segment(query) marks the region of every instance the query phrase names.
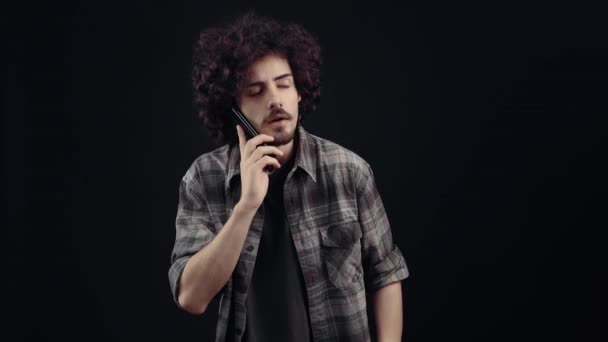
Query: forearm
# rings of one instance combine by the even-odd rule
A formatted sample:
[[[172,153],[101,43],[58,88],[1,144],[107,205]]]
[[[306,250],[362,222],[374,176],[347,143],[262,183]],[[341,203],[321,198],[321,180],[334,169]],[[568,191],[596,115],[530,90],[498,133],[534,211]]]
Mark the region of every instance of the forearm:
[[[256,210],[247,208],[239,203],[235,207],[231,216],[220,231],[211,242],[191,257],[185,267],[180,279],[178,299],[181,306],[189,312],[198,314],[203,313],[210,302],[226,283],[234,270],[239,257],[251,223],[255,214]]]
[[[378,342],[389,342],[401,341],[403,326],[403,319],[402,296],[401,282],[395,282],[379,289],[374,294],[374,313],[376,325],[377,337]]]

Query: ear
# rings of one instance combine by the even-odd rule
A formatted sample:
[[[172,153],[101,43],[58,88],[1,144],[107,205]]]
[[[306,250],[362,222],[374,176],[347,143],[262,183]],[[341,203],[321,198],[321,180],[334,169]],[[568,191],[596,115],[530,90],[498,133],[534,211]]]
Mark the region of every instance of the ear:
[[[298,102],[302,101],[301,100],[301,96],[302,95],[298,94]]]

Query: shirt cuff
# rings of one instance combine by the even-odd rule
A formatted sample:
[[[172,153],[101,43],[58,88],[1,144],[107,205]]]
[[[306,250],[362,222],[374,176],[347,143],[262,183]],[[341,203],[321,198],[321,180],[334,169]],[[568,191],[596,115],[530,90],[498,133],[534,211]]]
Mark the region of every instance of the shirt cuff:
[[[366,286],[368,290],[376,290],[395,282],[400,281],[409,277],[409,271],[404,258],[401,252],[397,246],[394,246],[394,249],[381,261],[372,266],[372,276],[368,280]]]
[[[180,308],[185,310],[179,303],[178,297],[179,293],[179,285],[182,273],[187,263],[191,256],[186,256],[175,260],[175,261],[171,266],[169,270],[169,279],[172,295],[175,302]]]

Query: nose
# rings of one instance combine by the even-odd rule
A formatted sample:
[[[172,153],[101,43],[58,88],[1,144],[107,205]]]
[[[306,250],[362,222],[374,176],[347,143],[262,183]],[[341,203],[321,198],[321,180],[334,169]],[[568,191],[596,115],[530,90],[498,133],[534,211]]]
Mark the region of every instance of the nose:
[[[282,101],[279,94],[278,90],[276,86],[272,86],[274,87],[270,87],[268,92],[269,96],[268,103],[268,107],[269,109],[282,108]]]

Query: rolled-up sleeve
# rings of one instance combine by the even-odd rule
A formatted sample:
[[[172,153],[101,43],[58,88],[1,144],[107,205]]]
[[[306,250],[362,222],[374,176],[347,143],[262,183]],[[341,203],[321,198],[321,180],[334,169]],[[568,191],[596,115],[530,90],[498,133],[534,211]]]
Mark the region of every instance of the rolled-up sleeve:
[[[366,288],[376,290],[391,283],[405,279],[409,276],[409,271],[404,258],[399,248],[393,241],[390,224],[374,179],[373,172],[369,164],[364,163],[359,179],[357,189],[357,202],[359,219],[362,231],[362,258],[365,277]]]
[[[171,265],[168,273],[171,290],[175,302],[179,305],[178,299],[180,278],[186,264],[192,255],[199,251],[211,241],[215,236],[210,213],[207,202],[203,196],[200,175],[194,163],[182,179],[179,188],[179,199],[176,220],[176,230],[175,241],[171,256]]]

